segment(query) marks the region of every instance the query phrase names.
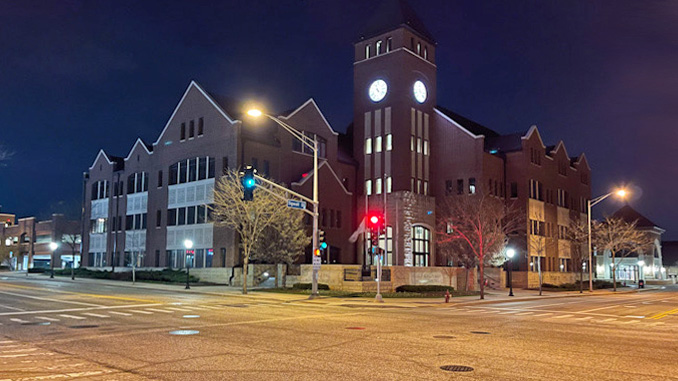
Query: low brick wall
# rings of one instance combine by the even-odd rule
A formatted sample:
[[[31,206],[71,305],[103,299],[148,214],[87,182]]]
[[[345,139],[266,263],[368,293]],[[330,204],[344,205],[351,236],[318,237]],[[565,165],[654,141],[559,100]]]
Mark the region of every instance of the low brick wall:
[[[536,272],[513,271],[512,278],[513,276],[513,286],[516,288],[539,288],[539,274]],[[576,273],[562,272],[542,272],[542,282],[555,285],[560,285],[568,283],[574,283],[577,278],[578,280]]]

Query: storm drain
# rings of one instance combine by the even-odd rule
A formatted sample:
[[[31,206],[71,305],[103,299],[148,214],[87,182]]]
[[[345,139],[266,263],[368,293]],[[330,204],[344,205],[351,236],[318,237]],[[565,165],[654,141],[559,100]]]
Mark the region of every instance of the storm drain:
[[[445,335],[436,335],[432,337],[438,339],[453,339],[457,338],[455,336]]]
[[[27,322],[25,323],[21,323],[22,325],[37,326],[44,326],[52,324],[49,322]]]
[[[178,330],[174,331],[170,331],[169,333],[172,335],[195,335],[199,333],[199,331],[195,330]]]
[[[98,325],[75,325],[73,326],[69,326],[69,328],[78,329],[83,329],[96,328],[100,326]]]
[[[445,371],[456,372],[470,372],[474,370],[474,368],[468,366],[458,365],[444,365],[439,368]]]
[[[472,331],[469,333],[474,334],[489,335],[490,333],[491,332],[481,331]]]

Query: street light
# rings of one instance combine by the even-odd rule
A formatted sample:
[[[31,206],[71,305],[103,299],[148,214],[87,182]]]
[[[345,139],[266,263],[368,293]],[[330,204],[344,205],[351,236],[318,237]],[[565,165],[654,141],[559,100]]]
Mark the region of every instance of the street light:
[[[186,273],[186,285],[185,289],[190,289],[189,280],[190,275],[189,270],[190,268],[188,260],[188,250],[190,250],[193,246],[193,241],[187,238],[184,242],[184,247],[186,248],[185,263],[187,272]]]
[[[50,242],[49,245],[50,250],[52,251],[51,255],[50,264],[51,269],[50,278],[54,278],[54,254],[56,250],[57,250],[59,246],[58,243],[54,242]]]
[[[508,258],[508,264],[509,262],[508,269],[509,267],[508,276],[508,282],[510,287],[510,291],[508,296],[514,296],[513,292],[512,283],[512,258],[513,258],[515,254],[515,250],[511,248],[510,248],[506,250],[506,255]]]
[[[592,200],[587,200],[587,208],[588,230],[588,250],[589,264],[593,264],[592,263],[592,250],[591,227],[592,221],[591,212],[591,208],[597,204],[601,202],[610,196],[615,195],[622,199],[628,195],[628,191],[622,188],[608,193],[604,195],[598,197]],[[592,270],[593,266],[589,265],[589,291],[593,293],[593,274]]]
[[[316,253],[319,247],[318,232],[318,149],[317,138],[315,137],[312,139],[296,129],[276,117],[264,113],[260,110],[255,108],[247,111],[247,115],[254,117],[266,116],[285,129],[289,133],[313,151],[313,214],[312,253]],[[312,276],[312,292],[309,299],[318,298],[318,271],[314,264]]]

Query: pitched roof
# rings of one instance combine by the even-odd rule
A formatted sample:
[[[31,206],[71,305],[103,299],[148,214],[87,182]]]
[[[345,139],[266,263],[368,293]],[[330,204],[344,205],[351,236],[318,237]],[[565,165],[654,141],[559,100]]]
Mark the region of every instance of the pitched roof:
[[[435,107],[438,110],[449,118],[453,120],[467,130],[475,135],[482,135],[486,137],[490,137],[499,136],[500,134],[495,131],[488,128],[476,122],[471,120],[448,109],[439,105]]]
[[[400,27],[405,27],[413,31],[433,43],[435,43],[435,39],[422,22],[410,5],[404,0],[383,0],[358,40],[367,39],[390,31]]]
[[[626,205],[613,213],[612,218],[618,218],[628,223],[636,222],[636,226],[640,228],[649,228],[660,227],[638,212],[629,205]]]

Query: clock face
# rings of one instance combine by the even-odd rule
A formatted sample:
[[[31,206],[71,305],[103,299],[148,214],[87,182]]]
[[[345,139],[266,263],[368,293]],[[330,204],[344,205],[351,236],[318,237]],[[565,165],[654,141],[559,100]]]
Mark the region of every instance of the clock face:
[[[414,82],[413,90],[414,96],[417,102],[422,103],[424,103],[427,97],[427,91],[426,87],[423,82],[419,81]]]
[[[386,96],[388,87],[385,81],[380,79],[377,79],[370,85],[368,94],[370,98],[373,102],[378,102],[382,100]]]

